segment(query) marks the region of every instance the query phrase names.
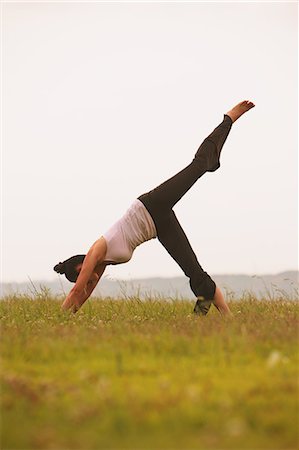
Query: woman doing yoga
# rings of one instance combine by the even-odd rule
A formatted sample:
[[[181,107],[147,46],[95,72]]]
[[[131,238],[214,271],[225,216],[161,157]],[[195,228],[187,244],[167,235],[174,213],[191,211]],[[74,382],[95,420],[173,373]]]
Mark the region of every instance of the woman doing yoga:
[[[242,101],[224,115],[223,120],[203,142],[196,153],[191,163],[178,173],[154,189],[138,197],[132,204],[121,219],[117,222],[93,244],[86,255],[76,255],[55,266],[54,270],[60,274],[64,274],[68,280],[75,283],[62,305],[63,309],[69,309],[75,313],[89,297],[103,274],[107,265],[113,265],[128,262],[137,246],[150,239],[157,238],[180,267],[189,279],[191,289],[197,299],[193,312],[206,316],[212,303],[223,314],[231,314],[220,290],[212,279],[201,267],[193,250],[172,208],[205,172],[213,172],[220,167],[219,159],[222,148],[233,124],[240,116],[255,106],[251,101]]]

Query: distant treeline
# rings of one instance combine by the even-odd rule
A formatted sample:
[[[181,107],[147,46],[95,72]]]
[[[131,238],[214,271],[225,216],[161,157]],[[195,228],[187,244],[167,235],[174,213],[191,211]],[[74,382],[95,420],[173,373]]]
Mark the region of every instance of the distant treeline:
[[[269,298],[285,298],[298,299],[298,271],[290,271],[272,275],[211,275],[216,283],[224,292],[229,299],[239,298],[250,293],[254,294],[258,298],[264,297]],[[189,285],[187,277],[159,278],[151,278],[124,280],[103,277],[95,291],[95,295],[101,297],[114,297],[125,298],[135,296],[142,298],[156,297],[186,299],[195,299]],[[73,285],[63,278],[58,276],[56,280],[50,281],[29,280],[22,283],[4,283],[0,284],[1,291],[1,297],[15,293],[30,293],[34,295],[42,290],[50,290],[51,294],[56,295],[62,295],[68,292]]]

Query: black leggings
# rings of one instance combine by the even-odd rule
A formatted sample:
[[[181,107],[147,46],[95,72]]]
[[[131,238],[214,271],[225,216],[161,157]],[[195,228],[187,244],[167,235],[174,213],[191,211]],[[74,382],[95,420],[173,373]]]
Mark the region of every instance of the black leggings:
[[[206,172],[212,172],[216,170],[221,166],[219,160],[221,150],[232,126],[232,119],[228,116],[224,114],[224,119],[215,129],[203,142],[197,151],[193,160],[190,164],[178,173],[154,189],[138,197],[150,214],[155,224],[157,232],[157,237],[167,251],[178,264],[189,279],[191,289],[196,297],[202,297],[206,300],[213,300],[216,287],[215,283],[200,265],[194,252],[172,208],[201,176]]]

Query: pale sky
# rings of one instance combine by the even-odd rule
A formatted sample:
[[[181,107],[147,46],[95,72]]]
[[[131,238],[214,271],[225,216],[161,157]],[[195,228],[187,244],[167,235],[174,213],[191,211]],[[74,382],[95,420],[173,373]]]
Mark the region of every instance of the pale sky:
[[[298,105],[297,68],[298,27],[296,2],[176,2],[103,3],[99,2],[24,2],[2,2],[2,102],[2,227],[2,282],[57,279],[52,269],[55,264],[75,254],[86,253],[93,242],[122,216],[135,198],[164,181],[190,163],[201,142],[223,120],[223,114],[242,99],[252,100],[257,106],[234,124],[222,152],[220,169],[201,178],[174,208],[202,267],[210,274],[263,274],[297,269],[297,195],[298,191],[297,138]],[[162,277],[184,275],[156,238],[138,247],[129,263],[108,268],[105,274],[112,278]]]

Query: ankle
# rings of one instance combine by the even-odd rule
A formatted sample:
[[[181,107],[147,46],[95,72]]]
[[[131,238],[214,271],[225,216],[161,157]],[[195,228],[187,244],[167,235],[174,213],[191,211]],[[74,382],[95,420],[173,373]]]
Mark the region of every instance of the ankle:
[[[239,116],[232,110],[231,110],[226,113],[225,114],[230,117],[233,123],[237,120]]]

